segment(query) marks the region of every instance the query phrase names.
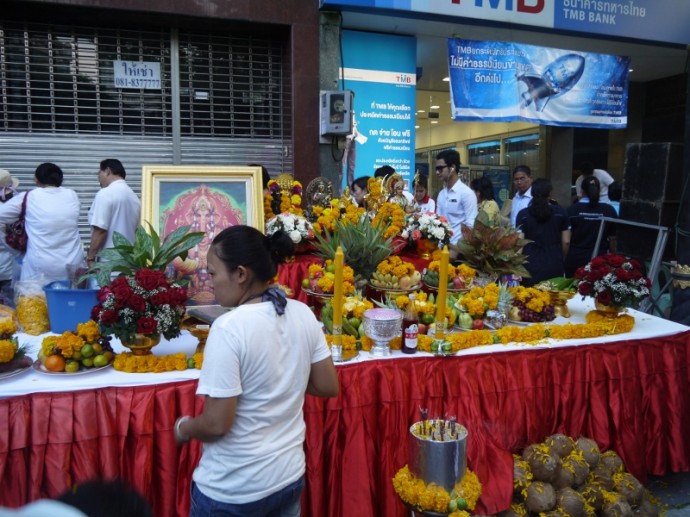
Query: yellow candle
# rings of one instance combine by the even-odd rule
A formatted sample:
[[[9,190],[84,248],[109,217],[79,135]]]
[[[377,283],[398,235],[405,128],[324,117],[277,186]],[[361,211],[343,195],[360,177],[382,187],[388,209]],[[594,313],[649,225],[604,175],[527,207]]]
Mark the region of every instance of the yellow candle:
[[[436,302],[437,304],[435,338],[441,340],[444,336],[444,325],[448,278],[449,252],[447,246],[444,246],[441,255],[439,270],[439,277],[438,290]]]
[[[335,254],[334,264],[335,268],[334,293],[332,302],[333,310],[333,345],[340,346],[342,342],[342,327],[343,283],[344,255],[340,245]]]

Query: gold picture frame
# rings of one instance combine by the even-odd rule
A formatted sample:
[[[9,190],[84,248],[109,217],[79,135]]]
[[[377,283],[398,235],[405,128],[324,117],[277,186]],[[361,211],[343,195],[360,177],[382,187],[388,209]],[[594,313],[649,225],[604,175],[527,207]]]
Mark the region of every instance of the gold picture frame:
[[[207,235],[200,244],[190,250],[188,258],[184,261],[177,259],[169,267],[169,274],[188,279],[188,305],[208,305],[215,304],[211,282],[206,269],[206,254],[213,239],[222,229],[239,224],[245,224],[264,232],[263,192],[261,167],[243,166],[199,166],[147,165],[142,167],[142,204],[141,217],[143,225],[149,222],[162,239],[174,229],[189,225],[192,231],[204,231]]]

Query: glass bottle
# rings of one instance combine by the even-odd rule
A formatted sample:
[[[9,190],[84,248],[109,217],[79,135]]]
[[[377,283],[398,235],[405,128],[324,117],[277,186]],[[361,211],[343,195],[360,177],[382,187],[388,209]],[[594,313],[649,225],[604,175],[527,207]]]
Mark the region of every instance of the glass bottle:
[[[413,354],[417,352],[418,340],[418,313],[415,302],[415,294],[409,294],[409,302],[406,311],[403,316],[402,333],[403,342],[401,348],[403,353],[409,354]]]

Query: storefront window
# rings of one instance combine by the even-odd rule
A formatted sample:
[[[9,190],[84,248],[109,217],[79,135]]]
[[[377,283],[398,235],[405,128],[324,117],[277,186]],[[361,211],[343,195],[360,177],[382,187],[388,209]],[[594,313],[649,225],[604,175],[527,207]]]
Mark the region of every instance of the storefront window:
[[[469,165],[500,165],[500,140],[493,140],[482,142],[467,145]]]
[[[539,144],[540,146],[539,134],[535,133],[527,135],[517,136],[504,139],[505,164],[512,170],[516,165],[526,165],[531,168],[533,175],[539,170]]]

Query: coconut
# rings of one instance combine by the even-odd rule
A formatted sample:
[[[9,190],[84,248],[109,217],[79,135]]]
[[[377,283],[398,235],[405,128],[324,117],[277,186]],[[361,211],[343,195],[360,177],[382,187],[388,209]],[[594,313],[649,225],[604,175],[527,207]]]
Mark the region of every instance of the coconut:
[[[556,502],[556,493],[551,484],[540,481],[532,482],[527,489],[527,496],[525,500],[525,505],[529,511],[536,513],[545,512],[554,509]]]
[[[600,484],[605,490],[609,491],[613,491],[613,476],[611,472],[602,462],[591,471],[587,482],[591,482]]]
[[[578,488],[578,492],[582,495],[588,505],[597,511],[601,509],[603,505],[604,501],[604,497],[601,485],[594,483],[588,483]]]
[[[516,503],[512,503],[510,508],[504,511],[499,513],[499,517],[525,517],[528,513],[527,509],[523,503]]]
[[[613,501],[605,501],[600,514],[604,517],[632,517],[632,509],[626,499],[621,494],[616,494],[616,499]]]
[[[572,486],[576,487],[581,485],[586,481],[589,474],[589,465],[583,457],[580,451],[575,450],[562,460],[562,470],[568,470],[573,472],[573,476],[574,478]]]
[[[546,512],[540,513],[540,517],[570,517],[567,513],[562,510],[558,508],[555,509],[548,512]]]
[[[626,471],[622,460],[615,451],[609,450],[601,455],[601,461],[608,467],[611,472],[621,472]]]
[[[599,448],[597,444],[594,440],[585,437],[581,437],[576,441],[575,446],[577,450],[581,451],[585,460],[589,464],[590,468],[594,468],[599,463],[600,457],[600,452]]]
[[[658,517],[660,512],[658,507],[654,505],[651,501],[649,501],[645,495],[640,505],[634,508],[633,509],[633,515],[636,517]]]
[[[528,462],[533,475],[534,480],[549,482],[555,481],[561,469],[561,457],[546,451],[548,450],[545,446],[541,446],[532,453]]]
[[[585,508],[586,504],[585,499],[580,493],[569,487],[560,489],[557,493],[557,506],[564,511],[564,513],[570,517],[585,517],[586,513]]]
[[[558,472],[552,482],[556,491],[567,487],[573,487],[575,478],[573,471],[569,469],[562,467]]]
[[[535,443],[528,446],[523,449],[522,455],[522,459],[529,462],[529,460],[533,455],[539,446],[540,445]]]
[[[521,494],[524,489],[527,488],[533,477],[527,462],[519,459],[514,459],[514,493]]]
[[[568,456],[574,448],[574,443],[573,439],[563,434],[558,433],[550,436],[545,440],[545,444],[551,449],[551,452],[556,454],[562,458]]]
[[[641,504],[644,496],[644,486],[631,474],[623,472],[625,473],[617,473],[613,475],[614,483],[614,490],[625,497],[631,506],[637,506]]]

